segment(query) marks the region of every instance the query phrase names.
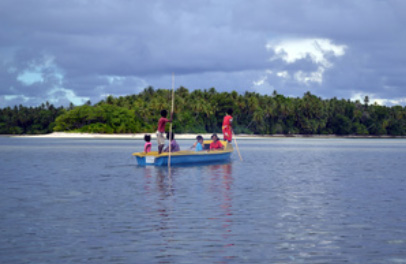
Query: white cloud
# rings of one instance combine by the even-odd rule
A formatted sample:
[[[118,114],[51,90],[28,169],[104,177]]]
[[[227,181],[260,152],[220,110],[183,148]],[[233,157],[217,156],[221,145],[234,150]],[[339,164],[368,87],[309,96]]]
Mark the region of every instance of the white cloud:
[[[282,72],[278,72],[275,74],[279,77],[284,78],[286,79],[290,77],[289,73],[286,71],[280,71]]]
[[[256,92],[260,93],[261,94],[268,94],[272,93],[275,89],[273,85],[270,84],[269,77],[270,76],[273,74],[272,71],[267,71],[264,73],[268,75],[261,76],[257,81],[253,81],[252,84],[251,89],[252,89]]]
[[[47,84],[49,87],[52,82],[52,86],[61,85],[63,81],[64,77],[63,73],[56,64],[53,56],[48,55],[44,55],[36,59],[29,61],[27,66],[19,73],[17,75],[16,79],[21,83],[26,86],[31,86],[37,83],[43,83],[48,82]],[[17,71],[14,67],[14,72],[12,67],[8,69],[11,69],[10,74]]]
[[[325,67],[329,67],[332,65],[326,57],[330,54],[334,55],[335,57],[344,56],[347,46],[343,45],[338,45],[332,44],[331,40],[327,39],[321,39],[315,38],[313,39],[295,39],[283,40],[277,43],[270,42],[265,46],[269,50],[274,50],[275,56],[270,60],[281,59],[288,63],[293,63],[299,60],[309,57],[314,63],[319,64]]]
[[[265,76],[256,81],[253,81],[253,85],[256,86],[260,86],[264,84],[267,79],[267,76]]]
[[[30,99],[29,98],[23,95],[5,95],[4,98],[6,101],[12,101],[18,99],[24,101],[22,102],[26,102]]]
[[[269,59],[273,61],[280,59],[288,64],[293,64],[305,59],[310,59],[312,63],[318,65],[317,70],[310,72],[305,72],[306,69],[298,70],[292,73],[293,76],[296,81],[307,84],[312,83],[317,83],[321,84],[323,81],[323,74],[327,68],[331,68],[334,64],[328,59],[331,57],[339,57],[344,55],[347,48],[345,45],[334,45],[331,40],[328,39],[312,38],[306,39],[291,39],[269,42],[266,46],[267,50],[274,51],[275,55]],[[282,78],[287,78],[291,75],[287,71],[283,71],[276,74]]]
[[[103,99],[109,95],[120,96],[126,96],[126,95],[140,92],[148,86],[148,82],[144,79],[132,76],[125,76],[110,75],[106,76],[99,76],[98,78],[102,80],[102,84],[96,86],[97,91],[100,96],[99,99]]]
[[[388,99],[381,99],[377,98],[372,101],[375,102],[380,105],[394,106],[395,105],[406,105],[406,98],[402,98]]]
[[[27,70],[17,76],[17,80],[24,84],[24,85],[29,86],[37,82],[43,82],[44,80],[41,73],[40,72],[30,71]]]
[[[296,80],[303,83],[308,84],[312,82],[321,84],[323,80],[323,74],[325,70],[325,68],[320,66],[317,71],[306,73],[308,72],[301,71],[297,71],[294,75],[295,80]]]
[[[67,89],[58,87],[48,92],[49,100],[50,103],[52,103],[56,104],[62,102],[71,102],[75,105],[81,105],[83,104],[90,99],[89,97],[85,97],[77,96],[74,91]]]
[[[380,98],[379,95],[373,93],[371,94],[366,94],[361,92],[357,92],[352,95],[350,100],[353,101],[359,101],[362,103],[364,103],[365,96],[368,96],[369,102],[369,104],[374,104],[391,106],[398,105],[406,105],[406,97],[399,97],[390,99]]]

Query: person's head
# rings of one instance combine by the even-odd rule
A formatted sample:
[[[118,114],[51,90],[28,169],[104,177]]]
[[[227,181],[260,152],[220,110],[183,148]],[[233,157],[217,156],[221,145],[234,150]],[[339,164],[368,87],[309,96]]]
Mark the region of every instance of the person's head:
[[[215,143],[218,139],[218,137],[216,133],[214,133],[211,137],[211,138]]]
[[[161,110],[161,115],[162,117],[166,117],[167,115],[167,111],[165,110]]]
[[[203,141],[203,137],[200,135],[199,134],[196,138],[196,140],[200,143],[204,142]]]
[[[170,140],[168,139],[173,140],[175,137],[173,131],[172,133],[167,133],[167,139]]]
[[[144,137],[144,139],[146,142],[150,142],[151,138],[152,137],[148,134],[147,133]]]
[[[227,114],[232,115],[233,114],[233,110],[234,109],[230,108],[227,110]]]

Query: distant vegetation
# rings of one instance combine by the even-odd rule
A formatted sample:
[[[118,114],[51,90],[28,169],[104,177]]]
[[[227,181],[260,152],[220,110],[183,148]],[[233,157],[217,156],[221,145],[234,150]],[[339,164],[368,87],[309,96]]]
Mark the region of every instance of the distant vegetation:
[[[51,104],[47,103],[37,107],[25,107],[21,105],[17,106],[13,108],[8,107],[6,108],[0,109],[0,134],[41,134],[53,132],[53,128],[55,124],[55,119],[67,111],[62,107],[56,108]]]
[[[329,99],[322,99],[308,92],[301,98],[292,98],[277,94],[276,90],[272,95],[262,95],[252,92],[247,92],[243,94],[223,92],[219,93],[215,89],[190,91],[183,87],[179,87],[175,92],[174,131],[178,133],[204,133],[221,132],[222,120],[228,108],[234,108],[234,129],[236,133],[259,134],[299,134],[376,135],[391,135],[395,136],[406,135],[406,107],[398,106],[391,107],[376,105],[370,105],[366,96],[363,102],[333,98]],[[141,93],[117,98],[112,96],[93,105],[89,102],[81,106],[75,106],[55,108],[52,104],[47,103],[37,107],[30,107],[18,106],[0,109],[0,134],[37,134],[61,131],[100,133],[152,133],[156,131],[161,109],[171,110],[171,91],[149,87]]]

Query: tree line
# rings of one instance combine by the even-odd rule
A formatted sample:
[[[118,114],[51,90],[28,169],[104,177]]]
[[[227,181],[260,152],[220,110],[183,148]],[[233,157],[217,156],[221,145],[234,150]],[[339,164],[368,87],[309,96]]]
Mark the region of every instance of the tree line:
[[[186,88],[182,87],[175,90],[175,105],[173,126],[175,133],[204,133],[221,132],[222,120],[228,108],[234,109],[234,133],[257,134],[294,134],[381,135],[402,136],[406,135],[406,107],[398,106],[391,107],[374,104],[370,105],[367,97],[361,102],[335,98],[323,99],[307,92],[300,98],[286,97],[274,91],[272,95],[263,95],[253,92],[247,92],[240,94],[235,91],[230,92],[218,92],[213,88],[206,90],[195,90],[191,92]],[[0,110],[0,134],[29,134],[48,133],[54,131],[88,132],[93,133],[152,133],[156,131],[161,109],[171,110],[171,90],[148,88],[138,94],[117,97],[109,96],[105,99],[93,105],[89,102],[81,106],[60,107],[56,108],[48,103],[34,108],[21,106],[12,108],[8,107]]]
[[[0,134],[42,134],[49,133],[53,132],[53,128],[55,125],[55,119],[59,116],[66,112],[68,110],[61,106],[57,108],[48,102],[37,107],[26,107],[22,105],[0,109]]]

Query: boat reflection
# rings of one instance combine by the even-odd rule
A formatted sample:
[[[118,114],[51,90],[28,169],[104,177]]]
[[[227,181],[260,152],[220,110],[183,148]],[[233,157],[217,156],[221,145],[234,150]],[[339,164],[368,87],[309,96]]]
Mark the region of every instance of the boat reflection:
[[[166,263],[177,263],[176,252],[181,248],[186,251],[197,252],[202,250],[218,257],[217,263],[228,263],[234,258],[233,249],[234,245],[233,224],[233,170],[231,161],[209,165],[189,166],[174,166],[169,169],[165,167],[142,167],[144,174],[143,190],[150,214],[150,221],[154,223],[154,227],[150,235],[154,237],[158,235],[162,239],[155,245],[160,247],[157,259]],[[192,202],[197,211],[185,211],[185,208],[190,208]]]
[[[232,167],[231,163],[226,164],[222,164],[214,165],[210,167],[211,172],[211,182],[212,184],[210,189],[214,196],[220,201],[219,205],[221,213],[216,217],[211,218],[209,219],[215,221],[219,224],[219,228],[221,237],[219,240],[223,245],[219,252],[224,257],[217,263],[227,263],[236,257],[232,254],[227,254],[229,248],[229,251],[234,246],[233,221],[232,186],[233,186]]]

